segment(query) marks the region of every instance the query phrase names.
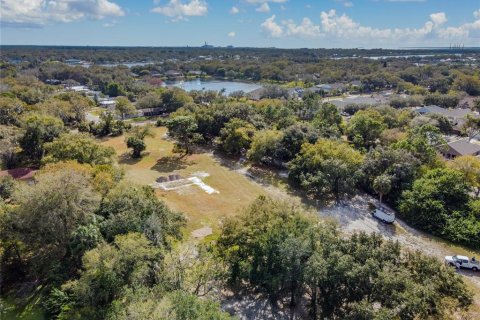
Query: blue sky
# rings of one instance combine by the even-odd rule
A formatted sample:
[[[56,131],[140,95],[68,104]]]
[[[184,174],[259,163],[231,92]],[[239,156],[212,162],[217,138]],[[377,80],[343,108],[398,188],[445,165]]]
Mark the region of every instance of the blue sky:
[[[66,45],[149,46],[198,46],[206,42],[216,45],[295,48],[300,47],[335,47],[396,48],[410,46],[447,46],[451,43],[461,43],[467,46],[480,46],[480,0],[222,0],[138,0],[134,1],[118,0],[0,0],[1,44]]]

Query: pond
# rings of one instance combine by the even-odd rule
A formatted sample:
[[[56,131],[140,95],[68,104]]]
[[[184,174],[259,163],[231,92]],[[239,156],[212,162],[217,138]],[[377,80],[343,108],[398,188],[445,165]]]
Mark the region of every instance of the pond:
[[[167,82],[167,86],[173,86],[184,89],[186,91],[200,90],[204,90],[221,91],[223,88],[225,91],[224,95],[228,95],[236,91],[242,91],[248,93],[263,87],[259,84],[233,81],[211,80],[194,79],[196,80],[181,81]]]

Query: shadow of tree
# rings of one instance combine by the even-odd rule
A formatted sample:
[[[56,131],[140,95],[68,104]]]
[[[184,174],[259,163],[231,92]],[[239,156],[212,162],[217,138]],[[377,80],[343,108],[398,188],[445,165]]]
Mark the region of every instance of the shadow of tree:
[[[159,159],[154,166],[151,167],[151,169],[162,173],[168,173],[176,170],[180,170],[185,168],[188,166],[195,164],[196,163],[192,161],[188,161],[185,156],[167,156]]]
[[[136,164],[142,160],[142,158],[149,155],[149,152],[146,152],[142,153],[142,157],[140,158],[132,158],[131,153],[131,152],[126,152],[119,156],[119,164],[133,165]]]

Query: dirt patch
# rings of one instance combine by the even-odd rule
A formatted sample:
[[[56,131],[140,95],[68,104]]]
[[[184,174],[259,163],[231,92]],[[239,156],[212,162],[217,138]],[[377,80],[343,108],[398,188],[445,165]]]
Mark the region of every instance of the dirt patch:
[[[212,228],[207,226],[199,229],[197,229],[191,232],[192,237],[196,238],[197,239],[201,239],[212,234],[213,232]]]

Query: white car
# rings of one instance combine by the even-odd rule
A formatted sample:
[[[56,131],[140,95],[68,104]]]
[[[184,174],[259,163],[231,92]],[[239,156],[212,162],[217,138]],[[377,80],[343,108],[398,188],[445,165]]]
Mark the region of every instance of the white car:
[[[381,208],[377,208],[372,211],[372,215],[376,218],[385,223],[393,223],[395,220],[395,216],[394,212]]]
[[[476,258],[469,259],[468,257],[459,255],[454,255],[456,256],[446,256],[445,259],[445,264],[449,266],[453,266],[457,268],[458,269],[462,268],[467,269],[469,269],[473,271],[477,271],[480,270],[480,266],[479,262],[474,259]]]

